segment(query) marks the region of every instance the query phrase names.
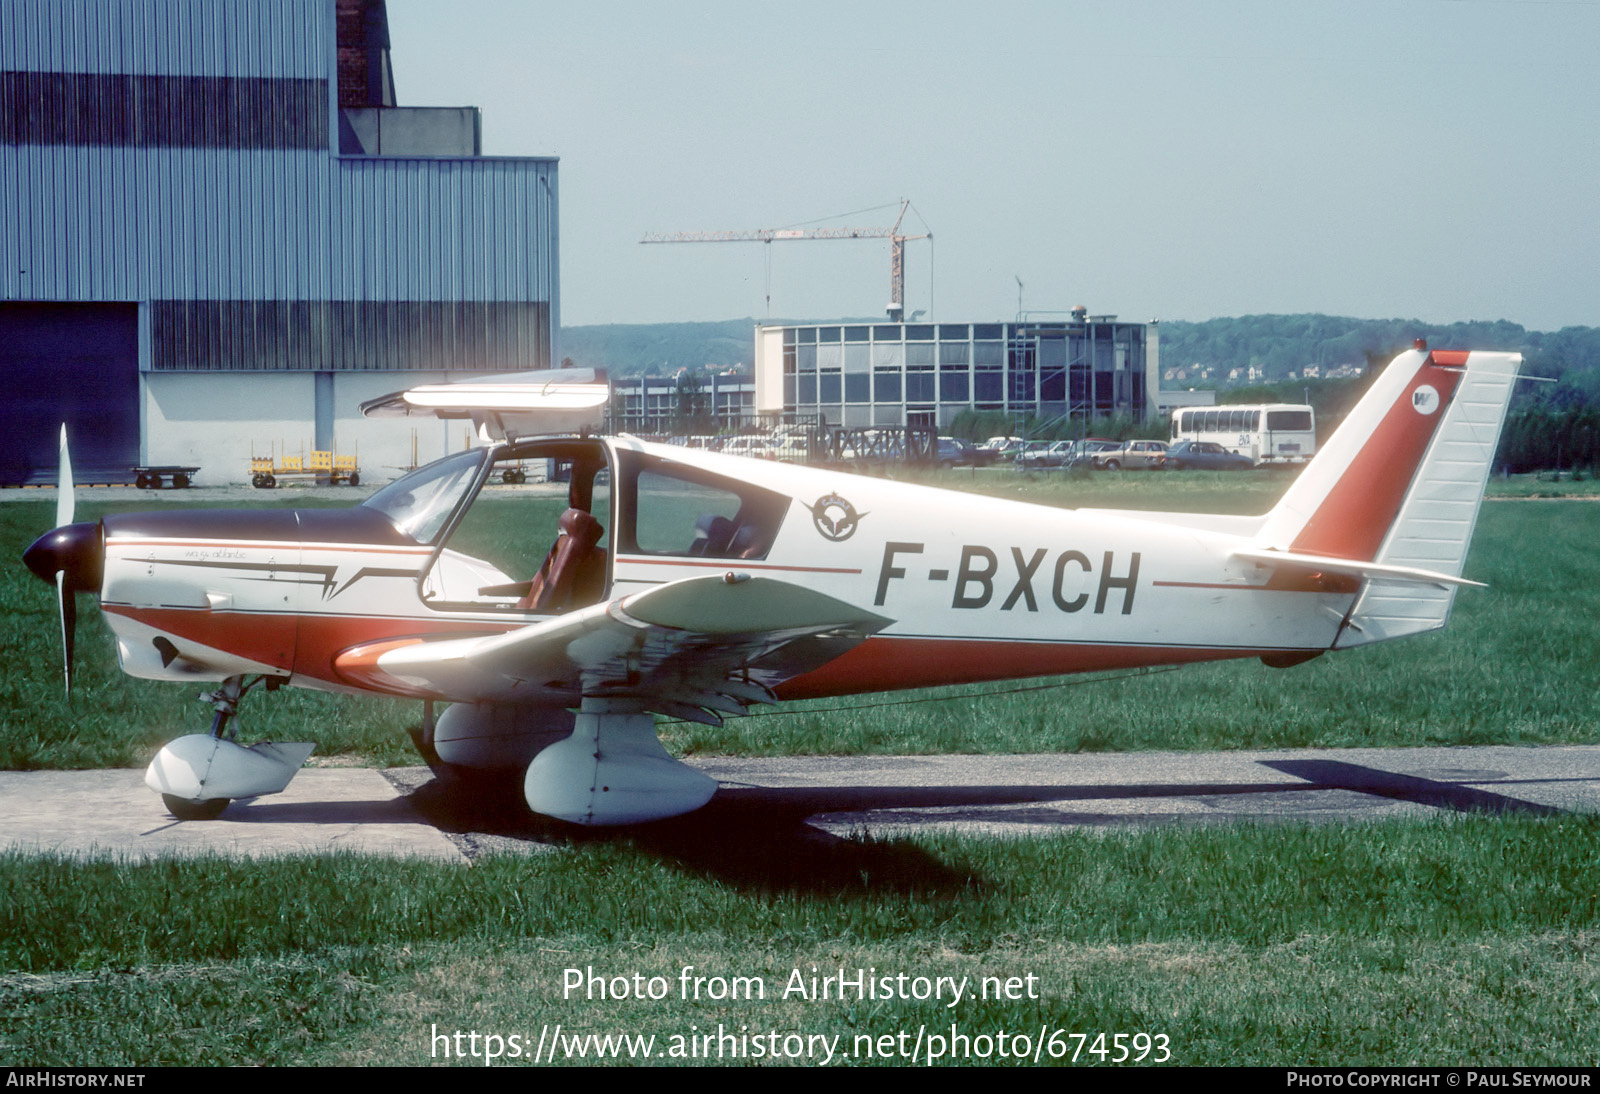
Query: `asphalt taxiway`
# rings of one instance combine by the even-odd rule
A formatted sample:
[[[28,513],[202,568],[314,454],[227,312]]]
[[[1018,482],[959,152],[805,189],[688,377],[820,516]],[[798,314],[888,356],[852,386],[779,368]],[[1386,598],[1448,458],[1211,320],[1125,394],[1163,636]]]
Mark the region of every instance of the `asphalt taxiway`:
[[[730,840],[755,828],[885,836],[948,830],[1021,837],[1108,826],[1282,821],[1352,823],[1389,817],[1491,813],[1535,815],[1600,812],[1600,746],[1498,747],[882,757],[696,758],[692,762],[722,783],[715,799],[689,822],[703,840],[724,832]],[[136,770],[0,772],[0,849],[76,857],[153,858],[192,855],[360,854],[464,862],[483,852],[546,850],[574,836],[570,825],[528,815],[510,783],[497,793],[440,782],[424,768],[388,769],[309,767],[282,794],[234,803],[216,820],[181,822],[172,817]]]

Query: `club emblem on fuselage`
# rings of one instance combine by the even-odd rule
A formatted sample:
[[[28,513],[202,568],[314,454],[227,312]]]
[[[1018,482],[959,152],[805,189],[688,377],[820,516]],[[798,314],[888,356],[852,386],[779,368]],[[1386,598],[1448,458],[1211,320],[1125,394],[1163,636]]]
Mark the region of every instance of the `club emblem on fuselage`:
[[[818,531],[826,538],[836,542],[848,539],[855,531],[864,513],[859,515],[849,501],[836,494],[830,493],[818,499],[810,508]]]

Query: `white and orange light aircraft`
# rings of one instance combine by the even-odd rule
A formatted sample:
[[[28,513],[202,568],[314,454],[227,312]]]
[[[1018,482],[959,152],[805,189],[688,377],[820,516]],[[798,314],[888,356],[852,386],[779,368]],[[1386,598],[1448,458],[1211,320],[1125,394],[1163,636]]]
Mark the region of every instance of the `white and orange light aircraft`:
[[[717,783],[670,756],[656,738],[654,714],[711,722],[775,700],[1245,657],[1283,668],[1335,650],[1433,630],[1447,622],[1463,563],[1521,357],[1506,353],[1429,351],[1420,343],[1394,360],[1278,504],[1262,517],[1053,508],[590,433],[609,393],[590,373],[549,372],[416,388],[364,405],[366,414],[471,418],[486,443],[416,470],[348,509],[131,513],[74,524],[66,453],[58,525],[26,552],[27,565],[59,588],[69,687],[75,593],[97,592],[127,674],[154,679],[215,682],[213,731],[174,740],[151,762],[146,781],[180,818],[214,816],[232,800],[282,791],[310,753],[311,743],[238,745],[229,725],[245,692],[260,683],[450,702],[420,743],[432,762],[461,769],[518,769],[532,810],[586,825],[629,823],[688,813],[709,801]],[[529,460],[547,460],[570,480],[564,507],[485,485]]]

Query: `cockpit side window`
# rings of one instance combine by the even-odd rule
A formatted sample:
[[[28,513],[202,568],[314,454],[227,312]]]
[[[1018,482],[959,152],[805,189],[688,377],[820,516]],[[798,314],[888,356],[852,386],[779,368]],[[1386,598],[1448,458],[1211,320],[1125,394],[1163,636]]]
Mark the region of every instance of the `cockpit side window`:
[[[641,554],[730,559],[764,559],[771,549],[789,502],[787,497],[750,484],[663,459],[624,453],[618,488],[620,550]]]
[[[433,607],[456,610],[465,608],[555,615],[603,600],[609,582],[610,476],[603,446],[597,442],[572,440],[524,444],[500,449],[483,487],[448,531],[442,548],[421,583],[423,599]]]

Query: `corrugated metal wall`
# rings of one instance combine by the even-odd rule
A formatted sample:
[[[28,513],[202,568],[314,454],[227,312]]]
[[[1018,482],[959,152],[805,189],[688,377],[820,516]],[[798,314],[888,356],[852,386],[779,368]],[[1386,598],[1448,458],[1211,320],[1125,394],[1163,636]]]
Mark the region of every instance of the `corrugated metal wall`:
[[[0,147],[0,190],[9,198],[0,208],[0,298],[55,300],[159,299],[551,300],[555,276],[556,161],[552,160],[472,159],[451,160],[338,158],[317,152],[22,145]]]
[[[0,7],[0,70],[175,75],[332,78],[334,47],[333,3],[292,0],[6,0]]]
[[[154,341],[148,366],[159,369],[272,368],[362,368],[387,359],[393,368],[445,367],[432,347],[484,344],[509,347],[506,368],[547,365],[558,300],[556,162],[555,158],[341,158],[322,148],[152,147],[65,139],[49,128],[13,131],[14,143],[0,143],[0,300],[73,301],[151,301],[167,336]],[[0,4],[0,73],[69,72],[152,75],[178,81],[197,76],[324,80],[332,117],[333,0],[96,0],[7,0]],[[368,332],[379,344],[320,363],[313,354],[256,352],[231,361],[217,346],[274,344],[251,332],[277,329],[298,314],[321,315],[324,328]],[[535,337],[517,342],[531,323]],[[3,86],[34,87],[26,78]],[[297,344],[290,332],[277,345]],[[201,320],[222,325],[201,331]]]

